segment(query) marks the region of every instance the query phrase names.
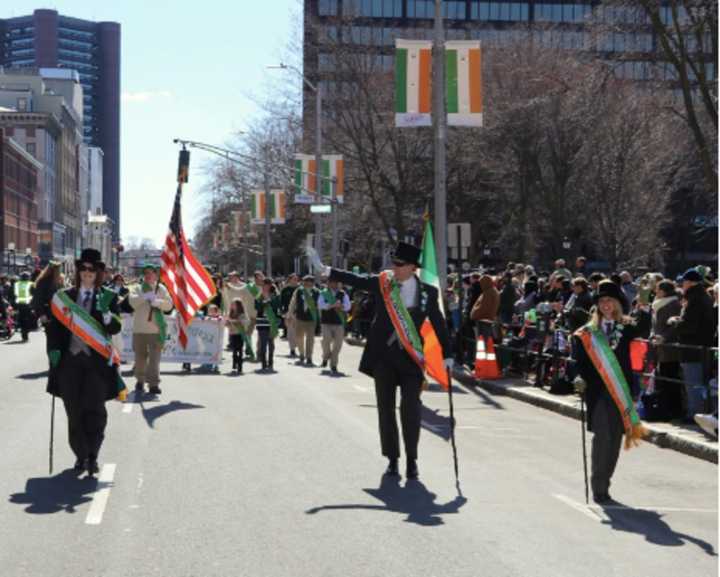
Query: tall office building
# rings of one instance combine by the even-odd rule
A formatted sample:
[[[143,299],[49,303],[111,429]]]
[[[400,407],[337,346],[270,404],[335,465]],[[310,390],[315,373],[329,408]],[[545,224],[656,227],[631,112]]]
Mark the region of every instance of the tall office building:
[[[114,223],[114,237],[119,237],[120,143],[120,24],[113,22],[93,22],[60,15],[57,11],[41,9],[30,15],[0,20],[0,65],[11,68],[66,68],[78,71],[83,89],[83,135],[85,144],[103,149],[103,208]],[[39,71],[45,78],[53,78],[54,71]]]

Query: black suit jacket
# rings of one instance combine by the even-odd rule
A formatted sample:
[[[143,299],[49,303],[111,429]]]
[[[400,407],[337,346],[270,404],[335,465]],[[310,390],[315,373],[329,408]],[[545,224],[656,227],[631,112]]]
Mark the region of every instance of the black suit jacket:
[[[59,350],[61,354],[61,360],[57,367],[50,369],[46,391],[55,396],[60,396],[59,373],[63,363],[69,354],[72,333],[59,321],[53,315],[47,327],[47,351]],[[106,399],[110,400],[116,397],[118,393],[117,387],[118,371],[117,367],[108,365],[108,360],[90,348],[91,361],[101,375],[106,388]],[[94,291],[91,310],[91,315],[104,328],[109,336],[120,332],[122,328],[117,316],[119,312],[117,296],[111,301],[109,309],[112,314],[109,324],[105,325],[102,314],[97,308],[97,291]],[[71,288],[64,291],[72,301],[77,302],[78,289]]]
[[[359,370],[363,373],[373,377],[376,365],[383,360],[387,354],[399,354],[408,355],[403,349],[398,351],[388,348],[387,343],[395,331],[393,324],[387,312],[380,288],[379,276],[365,277],[344,271],[332,269],[329,280],[335,280],[358,289],[366,291],[372,295],[375,305],[371,323]],[[426,305],[412,310],[411,315],[418,332],[427,317],[430,321],[441,344],[444,358],[452,358],[450,341],[445,320],[440,311],[438,301],[438,290],[434,287],[418,280],[421,293],[426,294]],[[416,371],[420,372],[419,366]]]

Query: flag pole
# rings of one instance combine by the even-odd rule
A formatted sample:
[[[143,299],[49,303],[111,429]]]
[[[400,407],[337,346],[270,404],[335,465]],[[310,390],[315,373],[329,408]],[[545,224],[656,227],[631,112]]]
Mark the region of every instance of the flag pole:
[[[54,442],[54,431],[55,409],[55,396],[56,395],[52,394],[51,414],[50,425],[50,432],[49,455],[49,475],[52,475],[53,471],[53,464]]]
[[[453,387],[452,382],[452,375],[450,369],[447,369],[448,381],[448,394],[450,418],[450,436],[453,455],[454,469],[456,481],[456,488],[459,496],[462,497],[462,493],[459,478],[459,466],[456,443],[455,436],[455,426],[454,407],[452,391]]]

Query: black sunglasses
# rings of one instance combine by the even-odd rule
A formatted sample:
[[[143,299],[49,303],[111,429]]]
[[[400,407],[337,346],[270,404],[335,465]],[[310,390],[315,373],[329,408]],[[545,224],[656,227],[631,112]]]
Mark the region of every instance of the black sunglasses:
[[[393,259],[392,262],[393,265],[398,267],[405,266],[410,263],[406,263],[405,261]]]
[[[80,271],[96,272],[96,270],[94,266],[90,265],[81,265],[79,268]]]

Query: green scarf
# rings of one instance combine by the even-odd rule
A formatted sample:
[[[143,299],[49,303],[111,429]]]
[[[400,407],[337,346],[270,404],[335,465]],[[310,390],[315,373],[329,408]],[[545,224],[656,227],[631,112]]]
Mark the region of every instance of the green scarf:
[[[337,300],[335,294],[328,287],[322,293],[323,298],[327,304],[331,305],[331,306],[335,304]],[[340,309],[342,310],[335,311],[340,319],[344,327],[347,322],[347,316],[344,310]]]
[[[271,338],[275,339],[277,337],[279,330],[279,320],[272,306],[272,299],[264,303],[264,307],[263,309],[267,319],[270,323],[270,332]]]
[[[261,291],[254,282],[249,282],[246,286],[248,290],[255,300],[260,299]]]
[[[313,321],[317,324],[318,320],[318,313],[316,304],[312,294],[312,290],[308,290],[304,287],[301,288],[304,294],[304,301],[306,305],[310,312]]]
[[[159,328],[158,339],[159,343],[164,343],[167,339],[167,325],[162,311],[157,308],[151,307],[153,314],[153,319]],[[156,290],[150,285],[143,281],[142,288],[143,293],[152,292],[156,292]]]
[[[239,319],[232,319],[233,321],[237,321],[236,327],[244,342],[249,355],[254,357],[254,353],[252,347],[252,341],[247,334]]]

